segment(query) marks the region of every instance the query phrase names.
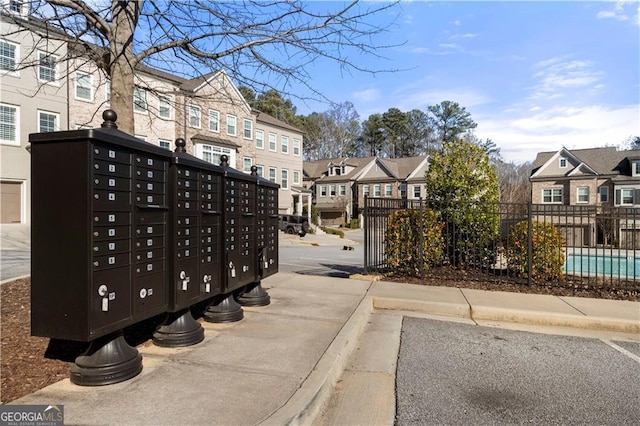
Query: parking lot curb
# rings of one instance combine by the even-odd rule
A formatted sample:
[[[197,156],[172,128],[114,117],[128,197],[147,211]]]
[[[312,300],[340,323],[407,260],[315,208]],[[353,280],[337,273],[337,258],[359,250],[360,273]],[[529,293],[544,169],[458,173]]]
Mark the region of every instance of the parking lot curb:
[[[258,424],[266,426],[271,425],[277,426],[286,425],[294,426],[310,424],[321,412],[330,399],[336,384],[342,375],[348,362],[350,354],[355,350],[373,311],[373,302],[370,296],[365,295],[348,320],[334,339],[309,375],[289,400],[279,409]]]
[[[532,325],[563,327],[567,327],[592,330],[616,332],[634,334],[640,334],[640,322],[622,319],[586,316],[572,314],[552,313],[540,311],[529,311],[513,309],[493,307],[485,307],[482,306],[470,308],[472,319],[476,320],[495,321],[499,321]]]
[[[373,305],[375,309],[410,311],[434,315],[440,315],[450,317],[472,319],[471,307],[467,304],[440,302],[420,300],[414,300],[376,296],[373,299]]]

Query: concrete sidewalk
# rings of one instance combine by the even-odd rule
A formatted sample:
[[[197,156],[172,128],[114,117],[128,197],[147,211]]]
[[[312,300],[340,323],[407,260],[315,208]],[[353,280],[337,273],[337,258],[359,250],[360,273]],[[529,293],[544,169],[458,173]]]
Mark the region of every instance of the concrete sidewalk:
[[[572,333],[616,340],[640,341],[640,303],[473,290],[280,273],[262,281],[271,297],[271,305],[258,308],[244,308],[246,318],[233,324],[204,324],[206,340],[189,348],[171,349],[156,347],[149,342],[138,348],[143,357],[144,369],[140,375],[123,383],[101,387],[82,387],[73,385],[66,379],[10,404],[64,405],[65,424],[141,424],[158,425],[181,424],[258,425],[310,424],[317,420],[342,375],[374,312],[392,312],[397,315],[435,315],[443,319],[472,321],[480,325],[527,327],[554,327],[562,333]],[[396,321],[384,341],[399,341],[399,328]],[[377,351],[370,344],[362,353],[389,358],[389,351]],[[387,376],[384,383],[393,395],[393,385]],[[390,367],[388,362],[384,367],[388,377]]]

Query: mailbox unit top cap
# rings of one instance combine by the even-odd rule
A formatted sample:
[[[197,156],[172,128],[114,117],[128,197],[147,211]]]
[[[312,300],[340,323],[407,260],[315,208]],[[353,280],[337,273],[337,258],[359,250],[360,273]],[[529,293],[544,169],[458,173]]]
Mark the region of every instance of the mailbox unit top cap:
[[[171,157],[172,153],[166,149],[152,144],[137,138],[117,129],[115,121],[117,117],[116,113],[110,109],[103,112],[104,124],[99,128],[71,130],[41,133],[33,133],[29,135],[29,142],[32,144],[61,142],[66,141],[95,141],[104,142],[124,147],[147,152],[167,157]]]

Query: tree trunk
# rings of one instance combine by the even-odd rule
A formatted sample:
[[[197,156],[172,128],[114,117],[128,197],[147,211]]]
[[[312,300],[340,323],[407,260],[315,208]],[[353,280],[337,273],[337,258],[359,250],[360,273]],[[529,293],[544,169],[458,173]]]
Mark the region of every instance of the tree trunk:
[[[119,129],[131,135],[135,135],[134,122],[133,100],[134,90],[134,73],[135,61],[133,51],[133,36],[140,11],[140,3],[136,1],[124,1],[112,0],[112,7],[113,20],[109,36],[110,51],[111,109],[117,113],[118,117],[117,124]]]

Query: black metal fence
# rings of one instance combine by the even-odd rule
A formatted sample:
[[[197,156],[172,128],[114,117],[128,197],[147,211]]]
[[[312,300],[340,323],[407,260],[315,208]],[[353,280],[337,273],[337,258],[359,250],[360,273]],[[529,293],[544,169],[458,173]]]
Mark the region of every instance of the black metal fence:
[[[511,204],[503,203],[488,205],[469,203],[441,206],[427,206],[424,200],[415,200],[366,197],[364,205],[365,261],[365,272],[410,274],[425,279],[486,280],[564,286],[588,286],[640,290],[640,209],[607,207],[540,204]],[[388,247],[392,214],[399,211],[422,212],[426,209],[434,211],[441,229],[442,240],[437,243],[443,245],[436,256],[432,253],[424,253],[425,243],[414,244],[408,257],[422,258],[430,257],[429,262],[418,262],[418,266],[410,271],[399,269],[397,259],[389,259],[399,254]],[[540,253],[540,247],[546,248],[545,235],[534,232],[540,224],[557,229],[561,236],[560,247],[555,249],[549,240],[549,250],[556,250],[556,254]],[[550,259],[561,259],[557,274],[539,274],[539,268],[551,268]],[[514,238],[518,229],[527,241]],[[521,259],[516,259],[516,252],[522,253]],[[419,221],[416,227],[425,226]]]

